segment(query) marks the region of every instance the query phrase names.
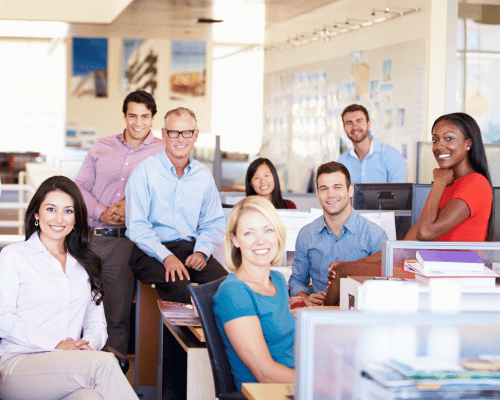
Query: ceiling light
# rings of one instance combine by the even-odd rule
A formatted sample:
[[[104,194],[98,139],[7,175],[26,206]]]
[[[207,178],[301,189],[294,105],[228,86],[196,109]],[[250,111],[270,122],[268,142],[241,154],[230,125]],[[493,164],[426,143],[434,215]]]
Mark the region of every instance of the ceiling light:
[[[219,20],[208,18],[198,18],[197,23],[202,24],[210,24],[219,23],[223,22],[223,20]]]

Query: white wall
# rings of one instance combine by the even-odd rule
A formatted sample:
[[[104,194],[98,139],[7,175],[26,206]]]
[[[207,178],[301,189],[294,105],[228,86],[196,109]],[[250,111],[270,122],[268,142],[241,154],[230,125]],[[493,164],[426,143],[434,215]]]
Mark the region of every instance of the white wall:
[[[122,37],[108,37],[108,96],[104,98],[86,97],[78,98],[71,95],[72,53],[72,38],[67,39],[68,52],[67,61],[67,76],[68,80],[67,95],[67,125],[76,126],[82,128],[94,128],[98,138],[120,133],[125,127],[122,110],[123,100],[127,94],[122,92],[120,86],[121,79],[122,49]],[[153,124],[153,130],[160,130],[163,126],[163,117],[168,110],[181,106],[191,108],[197,116],[198,126],[201,132],[211,132],[212,100],[212,42],[207,42],[206,64],[207,68],[207,80],[206,95],[201,98],[194,98],[184,101],[170,100],[169,80],[171,40],[158,39],[159,58],[158,63],[158,81],[159,85],[154,95],[158,111]]]

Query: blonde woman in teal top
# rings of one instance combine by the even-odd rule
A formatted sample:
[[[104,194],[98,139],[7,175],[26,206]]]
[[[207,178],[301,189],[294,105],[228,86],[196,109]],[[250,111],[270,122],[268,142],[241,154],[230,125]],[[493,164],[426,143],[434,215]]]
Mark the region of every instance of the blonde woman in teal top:
[[[295,323],[294,318],[290,311],[288,293],[285,279],[280,273],[270,270],[270,267],[280,264],[284,257],[285,235],[285,228],[272,204],[261,196],[250,196],[240,201],[233,209],[229,217],[224,245],[227,266],[234,270],[220,286],[214,298],[214,311],[218,327],[222,335],[235,380],[240,391],[242,382],[291,383],[295,381],[294,362],[294,343]]]

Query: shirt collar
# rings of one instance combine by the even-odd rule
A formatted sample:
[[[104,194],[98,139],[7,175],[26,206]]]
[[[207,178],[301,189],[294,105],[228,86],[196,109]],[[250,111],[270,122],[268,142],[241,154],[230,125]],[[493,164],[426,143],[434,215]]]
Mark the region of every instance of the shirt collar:
[[[150,130],[148,134],[139,147],[143,145],[143,144],[146,145],[150,144],[155,141],[155,137],[153,134],[151,130]],[[124,131],[120,134],[118,136],[119,141],[123,144],[128,146],[128,145],[125,140],[125,128]]]
[[[28,240],[24,242],[25,244],[25,249],[24,251],[26,255],[34,255],[44,253],[50,254],[43,243],[41,241],[39,237],[39,231],[37,231],[32,234]],[[66,269],[67,273],[71,271],[75,266],[77,262],[75,258],[67,251],[66,265]]]
[[[366,154],[370,156],[375,152],[381,152],[382,150],[381,142],[376,139],[375,137],[370,134],[369,135],[372,140],[370,146],[369,152]],[[355,153],[354,146],[352,146],[349,150],[349,154],[354,157],[358,158],[357,154]]]
[[[351,209],[351,213],[350,215],[344,224],[343,227],[344,228],[353,234],[355,234],[358,216],[357,212],[352,208]],[[324,215],[320,217],[320,220],[317,228],[318,228],[316,233],[319,234],[325,229],[330,230],[326,223],[324,216]]]
[[[166,153],[166,151],[162,151],[160,154],[160,160],[164,166],[176,176],[177,176],[176,170],[171,161]],[[190,172],[193,166],[193,158],[191,154],[189,157],[189,162],[187,166],[184,170],[184,173],[187,174]]]
[[[32,255],[41,253],[45,251],[46,251],[46,249],[42,242],[40,241],[39,236],[39,231],[35,231],[25,243],[26,244],[25,249],[25,254],[28,255]]]

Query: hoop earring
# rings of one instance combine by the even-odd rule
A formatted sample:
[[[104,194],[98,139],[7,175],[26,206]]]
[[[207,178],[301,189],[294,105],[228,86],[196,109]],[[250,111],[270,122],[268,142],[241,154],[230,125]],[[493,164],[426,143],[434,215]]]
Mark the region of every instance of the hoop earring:
[[[35,219],[35,222],[34,224],[37,228],[39,226],[39,222],[38,219]]]

